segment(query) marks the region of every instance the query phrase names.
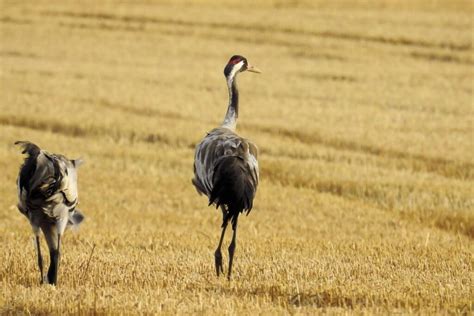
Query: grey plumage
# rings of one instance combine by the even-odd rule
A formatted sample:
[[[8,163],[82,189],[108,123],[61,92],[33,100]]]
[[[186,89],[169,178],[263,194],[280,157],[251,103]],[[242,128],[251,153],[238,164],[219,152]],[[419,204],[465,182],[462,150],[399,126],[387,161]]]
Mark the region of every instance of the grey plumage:
[[[209,199],[209,205],[214,204],[222,209],[223,219],[221,237],[215,253],[215,264],[217,276],[223,271],[221,248],[223,239],[228,222],[232,221],[233,234],[231,243],[229,247],[229,261],[228,280],[231,275],[234,252],[236,244],[236,236],[238,217],[241,212],[247,211],[247,215],[251,211],[259,180],[259,171],[257,158],[258,154],[257,147],[250,141],[239,136],[235,131],[239,110],[239,101],[236,80],[237,74],[244,71],[261,72],[256,68],[250,65],[244,57],[236,55],[231,58],[224,70],[229,92],[229,103],[226,115],[221,126],[212,130],[204,138],[196,147],[194,163],[194,177],[192,182],[198,193],[206,195]]]
[[[15,145],[20,145],[23,149],[22,153],[27,155],[19,173],[17,182],[18,190],[18,210],[28,218],[36,238],[38,257],[38,263],[41,275],[41,281],[44,282],[41,251],[39,245],[39,230],[43,231],[50,252],[51,262],[47,277],[47,283],[56,284],[60,252],[60,240],[67,226],[78,226],[85,218],[77,207],[78,201],[77,178],[77,167],[83,162],[79,160],[70,160],[63,156],[42,150],[36,145],[30,142],[18,141]]]
[[[209,199],[209,204],[215,204],[217,207],[221,205],[226,206],[233,216],[228,219],[236,217],[239,212],[245,211],[250,212],[253,205],[253,199],[256,192],[259,179],[257,158],[258,154],[257,147],[250,141],[237,135],[235,132],[228,128],[220,127],[211,131],[207,135],[196,148],[194,169],[196,175],[192,181],[198,192],[207,195]]]

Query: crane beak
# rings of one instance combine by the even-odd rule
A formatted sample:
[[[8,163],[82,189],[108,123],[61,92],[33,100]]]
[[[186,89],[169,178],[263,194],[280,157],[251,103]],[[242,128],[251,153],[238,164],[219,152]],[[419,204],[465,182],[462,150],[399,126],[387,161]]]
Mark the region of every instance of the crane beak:
[[[261,70],[251,65],[248,65],[247,67],[247,71],[257,73],[261,73]]]

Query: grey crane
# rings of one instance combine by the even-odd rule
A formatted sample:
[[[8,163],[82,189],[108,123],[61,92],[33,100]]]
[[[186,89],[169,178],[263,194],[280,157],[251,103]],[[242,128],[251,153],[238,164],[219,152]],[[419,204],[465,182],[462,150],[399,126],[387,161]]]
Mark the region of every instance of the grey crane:
[[[60,154],[53,154],[43,150],[33,143],[25,141],[19,141],[14,144],[22,146],[22,153],[27,155],[19,173],[17,182],[18,190],[18,210],[27,217],[32,227],[36,240],[36,246],[39,270],[41,275],[40,282],[45,282],[56,285],[59,265],[61,238],[67,226],[75,226],[82,222],[84,217],[77,207],[78,201],[77,178],[77,167],[83,162],[79,160],[70,160]],[[46,279],[43,274],[43,260],[40,245],[40,230],[42,231],[47,242],[50,254],[50,264]]]
[[[238,218],[240,214],[245,211],[249,213],[251,211],[259,180],[258,163],[257,159],[258,151],[256,146],[248,140],[239,136],[236,132],[236,126],[239,110],[239,96],[236,81],[237,74],[246,71],[260,73],[258,69],[250,65],[245,57],[237,55],[231,57],[224,70],[229,93],[229,103],[225,118],[221,126],[210,131],[196,147],[194,165],[194,177],[192,181],[199,194],[206,194],[209,199],[209,205],[213,204],[221,208],[223,216],[222,231],[218,246],[215,252],[215,266],[217,277],[223,270],[221,248],[227,225],[231,220],[233,232],[232,239],[228,249],[229,253],[229,264],[227,278],[230,280],[235,249]]]

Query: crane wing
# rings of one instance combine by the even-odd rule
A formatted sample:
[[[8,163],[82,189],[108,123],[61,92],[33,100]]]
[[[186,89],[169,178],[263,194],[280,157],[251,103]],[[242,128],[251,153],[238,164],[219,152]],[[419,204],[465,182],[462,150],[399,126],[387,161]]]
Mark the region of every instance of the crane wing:
[[[34,144],[26,143],[29,145],[23,145],[28,156],[21,168],[18,180],[19,208],[21,212],[26,214],[30,210],[42,210],[50,216],[54,216],[53,211],[54,207],[59,204],[63,204],[69,209],[74,208],[77,203],[77,180],[76,171],[73,163],[63,156],[51,154],[45,151],[41,150]],[[36,151],[28,150],[28,148],[36,148]]]
[[[194,185],[199,193],[205,194],[209,197],[212,192],[215,168],[218,163],[222,158],[232,156],[241,158],[248,166],[250,171],[250,176],[256,189],[259,179],[259,173],[257,157],[258,155],[258,149],[253,143],[239,136],[229,129],[220,127],[211,131],[207,135],[196,147],[194,167],[194,172],[195,176],[192,181]]]

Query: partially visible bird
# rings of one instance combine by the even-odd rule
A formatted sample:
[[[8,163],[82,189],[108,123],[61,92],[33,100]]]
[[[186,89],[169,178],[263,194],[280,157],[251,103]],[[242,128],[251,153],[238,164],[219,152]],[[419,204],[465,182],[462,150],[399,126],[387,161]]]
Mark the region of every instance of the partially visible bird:
[[[42,150],[36,145],[30,142],[22,141],[16,141],[15,145],[20,145],[27,156],[20,170],[17,182],[19,203],[18,208],[29,220],[36,238],[36,247],[38,259],[38,264],[41,276],[40,283],[46,282],[56,286],[59,263],[61,238],[67,226],[76,226],[82,222],[84,217],[77,207],[78,201],[77,176],[77,167],[83,162],[79,160],[70,160],[63,156]],[[43,260],[39,241],[40,228],[44,235],[50,252],[50,265],[46,279],[43,275]]]
[[[194,178],[192,182],[199,193],[207,195],[209,199],[209,205],[214,204],[222,210],[223,216],[222,231],[218,246],[215,252],[215,265],[217,276],[223,271],[221,248],[227,225],[230,219],[232,224],[233,232],[232,240],[229,246],[229,264],[227,277],[230,281],[233,260],[236,244],[236,237],[238,218],[241,212],[246,211],[247,215],[251,211],[259,180],[258,163],[257,159],[258,151],[256,146],[248,140],[236,134],[236,126],[239,110],[238,91],[236,81],[237,74],[246,71],[261,73],[258,69],[250,65],[245,57],[236,55],[231,57],[224,70],[229,93],[229,104],[225,118],[221,126],[210,131],[196,147],[194,165]]]

